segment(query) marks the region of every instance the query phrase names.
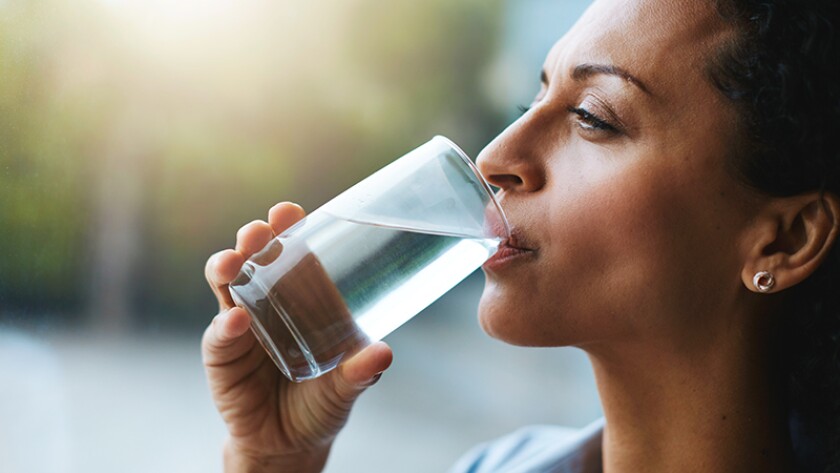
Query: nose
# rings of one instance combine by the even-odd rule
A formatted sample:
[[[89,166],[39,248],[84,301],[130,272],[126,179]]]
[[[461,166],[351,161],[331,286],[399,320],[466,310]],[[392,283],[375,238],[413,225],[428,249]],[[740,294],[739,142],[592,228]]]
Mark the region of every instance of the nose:
[[[542,188],[545,184],[545,174],[544,163],[537,156],[538,145],[541,140],[537,137],[529,137],[523,117],[511,125],[483,149],[476,160],[476,164],[479,170],[489,183],[500,188],[507,193],[520,192],[533,192]]]

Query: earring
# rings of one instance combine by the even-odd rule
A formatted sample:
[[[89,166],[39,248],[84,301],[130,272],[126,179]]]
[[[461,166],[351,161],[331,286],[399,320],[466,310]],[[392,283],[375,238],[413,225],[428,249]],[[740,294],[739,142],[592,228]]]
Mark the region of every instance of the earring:
[[[753,284],[758,291],[762,293],[766,293],[770,291],[775,285],[775,279],[771,272],[765,271],[760,271],[755,274],[753,280]]]

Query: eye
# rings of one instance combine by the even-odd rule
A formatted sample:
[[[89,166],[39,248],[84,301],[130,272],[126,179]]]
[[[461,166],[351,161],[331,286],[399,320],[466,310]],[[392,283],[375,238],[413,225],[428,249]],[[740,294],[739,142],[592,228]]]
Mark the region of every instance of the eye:
[[[517,105],[517,109],[520,113],[522,115],[526,114],[530,109],[530,107],[528,106],[521,105]]]
[[[604,119],[581,107],[571,107],[567,110],[576,116],[577,121],[580,127],[585,130],[598,131],[602,131],[612,133],[617,133],[619,130]]]

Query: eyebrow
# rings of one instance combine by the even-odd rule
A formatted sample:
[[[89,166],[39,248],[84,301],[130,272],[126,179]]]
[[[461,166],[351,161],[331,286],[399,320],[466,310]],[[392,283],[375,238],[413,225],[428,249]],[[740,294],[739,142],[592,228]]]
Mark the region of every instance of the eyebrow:
[[[571,75],[575,81],[582,81],[594,75],[601,74],[616,76],[621,78],[634,85],[645,93],[651,95],[650,91],[644,83],[624,69],[613,65],[585,63],[575,67]],[[540,77],[541,83],[548,85],[548,77],[546,71],[542,69]]]

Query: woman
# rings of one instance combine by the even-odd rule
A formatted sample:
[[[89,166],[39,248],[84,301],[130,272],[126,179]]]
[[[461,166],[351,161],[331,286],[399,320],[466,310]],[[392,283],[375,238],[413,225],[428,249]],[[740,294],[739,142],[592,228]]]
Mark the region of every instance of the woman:
[[[840,162],[833,136],[839,122],[837,7],[834,1],[597,0],[549,53],[542,74],[542,89],[528,110],[481,153],[476,163],[495,186],[514,230],[512,256],[485,265],[486,287],[478,310],[482,327],[492,336],[514,344],[532,346],[577,346],[586,351],[593,365],[605,415],[605,424],[571,441],[527,431],[474,451],[454,471],[752,472],[840,471],[838,426],[840,318],[838,279],[840,256],[835,244],[840,220]],[[207,276],[219,299],[221,311],[204,335],[204,358],[215,401],[231,433],[225,451],[226,471],[320,471],[356,397],[390,365],[392,351],[382,343],[374,344],[330,374],[312,382],[290,386],[269,362],[248,331],[248,314],[232,306],[226,287],[246,258],[305,214],[291,203],[272,207],[267,222],[253,222],[240,229],[235,249],[218,253],[208,261]]]

